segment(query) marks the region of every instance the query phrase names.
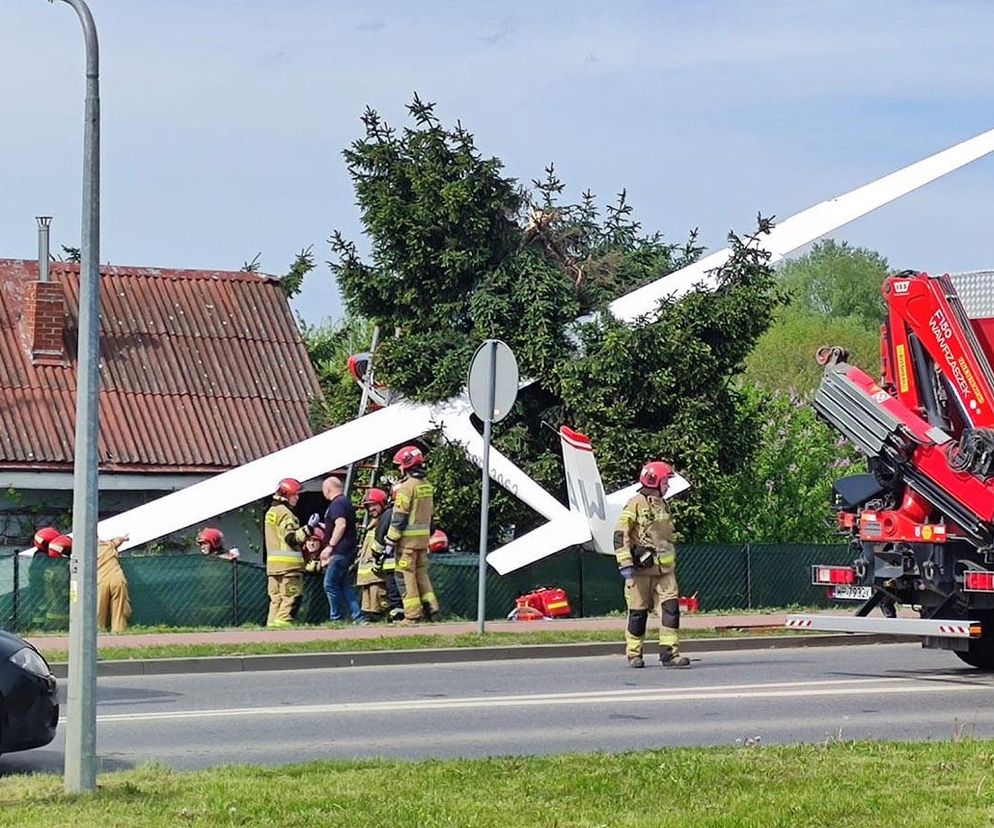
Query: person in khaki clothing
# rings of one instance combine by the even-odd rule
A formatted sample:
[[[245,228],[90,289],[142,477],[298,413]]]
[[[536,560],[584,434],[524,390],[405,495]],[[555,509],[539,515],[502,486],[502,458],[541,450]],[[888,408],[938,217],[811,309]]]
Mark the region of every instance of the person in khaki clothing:
[[[128,584],[119,560],[119,548],[129,537],[125,535],[106,541],[99,541],[97,556],[97,614],[98,624],[101,629],[109,629],[114,633],[120,633],[126,630],[132,614],[132,608],[129,596]]]
[[[415,446],[406,446],[398,451],[393,459],[405,476],[395,488],[390,526],[386,536],[389,556],[391,546],[396,548],[397,572],[402,574],[404,585],[403,609],[404,619],[401,624],[413,624],[422,619],[422,604],[426,605],[430,620],[438,620],[440,607],[428,574],[428,548],[433,512],[433,486],[425,479],[424,454]]]
[[[643,646],[650,609],[654,608],[660,616],[660,661],[665,667],[689,667],[689,659],[679,654],[678,637],[680,615],[675,566],[674,528],[664,498],[673,470],[666,462],[654,461],[645,464],[640,473],[641,488],[626,504],[621,513],[614,535],[615,552],[620,574],[625,581],[625,596],[628,613],[625,637],[629,667],[644,668]]]
[[[385,577],[393,577],[393,572],[384,572],[385,548],[378,540],[379,521],[387,501],[387,493],[381,489],[371,488],[366,491],[362,502],[367,514],[366,530],[358,553],[356,583],[360,596],[361,609],[365,617],[380,620],[390,608]]]
[[[312,514],[306,526],[302,527],[292,509],[297,503],[302,487],[300,482],[291,478],[281,480],[274,495],[272,504],[265,516],[264,536],[266,555],[267,589],[270,600],[267,627],[284,627],[292,624],[303,586],[304,559],[301,546],[320,521],[319,514]]]

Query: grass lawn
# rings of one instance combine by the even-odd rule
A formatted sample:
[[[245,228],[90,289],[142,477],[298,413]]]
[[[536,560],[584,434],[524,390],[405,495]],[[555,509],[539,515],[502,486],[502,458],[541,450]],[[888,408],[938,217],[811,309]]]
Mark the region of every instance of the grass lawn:
[[[482,638],[474,633],[453,634],[391,635],[384,627],[384,635],[377,638],[282,642],[264,641],[239,643],[167,644],[146,646],[128,645],[126,636],[121,636],[119,645],[99,648],[99,659],[104,660],[205,657],[320,652],[347,652],[409,649],[513,646],[543,644],[559,644],[593,642],[616,642],[623,648],[623,621],[619,620],[618,630],[549,630],[520,633],[488,633]],[[732,630],[682,630],[681,637],[686,640],[691,638],[742,637],[744,632]],[[33,640],[50,663],[65,662],[68,657],[67,651],[46,648],[44,637]],[[778,629],[762,631],[765,636],[771,634],[794,636],[810,633]]]
[[[411,825],[421,828],[595,828],[600,827],[665,828],[669,826],[771,828],[826,826],[925,828],[942,825],[979,826],[994,822],[994,742],[966,740],[937,743],[911,744],[834,742],[812,746],[657,750],[631,753],[408,763],[382,761],[322,762],[278,768],[227,767],[181,775],[158,767],[100,775],[98,793],[74,798],[63,793],[61,776],[7,777],[0,786],[0,826],[51,828],[55,826],[208,826],[283,825],[382,828]]]

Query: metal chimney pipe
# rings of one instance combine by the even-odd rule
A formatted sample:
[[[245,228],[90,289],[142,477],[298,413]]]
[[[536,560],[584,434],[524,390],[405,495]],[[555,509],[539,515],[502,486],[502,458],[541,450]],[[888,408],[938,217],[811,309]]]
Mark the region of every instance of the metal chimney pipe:
[[[49,271],[50,255],[50,247],[49,230],[52,219],[50,216],[40,216],[36,218],[38,224],[38,252],[39,274],[39,281],[44,282],[50,281]]]

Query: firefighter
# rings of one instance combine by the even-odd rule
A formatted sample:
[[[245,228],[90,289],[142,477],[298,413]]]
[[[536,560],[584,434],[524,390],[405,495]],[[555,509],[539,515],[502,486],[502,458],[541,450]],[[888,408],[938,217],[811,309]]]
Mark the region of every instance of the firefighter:
[[[376,531],[376,540],[382,551],[377,553],[377,567],[383,571],[388,604],[388,620],[392,622],[404,620],[403,596],[404,592],[404,584],[402,574],[396,567],[395,549],[389,545],[386,538],[392,519],[393,508],[392,504],[386,506],[379,518]],[[395,487],[390,490],[393,493]]]
[[[214,556],[221,559],[234,561],[240,557],[240,552],[236,547],[229,550],[224,550],[224,535],[219,529],[211,527],[204,527],[198,534],[196,540],[201,553],[206,556]]]
[[[291,625],[302,593],[304,560],[301,548],[304,542],[318,524],[321,517],[316,513],[311,515],[306,525],[302,527],[292,509],[298,501],[303,485],[295,479],[287,478],[280,481],[273,497],[272,506],[266,511],[264,535],[266,555],[267,589],[270,600],[267,627],[283,627]]]
[[[424,454],[415,446],[405,446],[396,452],[393,459],[404,477],[394,491],[394,501],[390,525],[386,537],[389,548],[394,547],[397,558],[397,570],[402,574],[404,585],[403,607],[404,617],[403,624],[413,624],[422,619],[422,602],[427,606],[429,620],[436,620],[440,617],[439,604],[428,574],[428,544],[433,514],[433,486],[425,479]]]
[[[359,550],[356,583],[360,593],[361,608],[365,617],[379,620],[391,609],[387,594],[387,578],[393,579],[394,572],[385,570],[385,547],[377,540],[377,532],[380,519],[387,502],[387,493],[381,489],[371,488],[366,491],[361,505],[366,510],[367,516],[366,530]]]
[[[680,614],[675,568],[674,527],[663,498],[674,470],[666,462],[652,461],[645,464],[640,473],[641,488],[626,504],[621,513],[614,535],[615,552],[620,574],[625,582],[625,595],[628,612],[625,639],[629,667],[644,668],[643,646],[650,609],[655,608],[660,618],[660,662],[669,667],[689,667],[689,659],[679,654],[678,635]]]
[[[119,548],[129,538],[125,535],[106,541],[100,541],[98,545],[97,568],[97,612],[98,626],[102,629],[109,629],[115,633],[121,633],[127,629],[132,613],[127,580],[119,562]]]
[[[305,572],[311,574],[318,574],[322,572],[322,568],[320,559],[320,555],[326,537],[324,524],[319,523],[313,530],[311,535],[305,541],[303,545],[302,552],[305,561],[304,568]]]

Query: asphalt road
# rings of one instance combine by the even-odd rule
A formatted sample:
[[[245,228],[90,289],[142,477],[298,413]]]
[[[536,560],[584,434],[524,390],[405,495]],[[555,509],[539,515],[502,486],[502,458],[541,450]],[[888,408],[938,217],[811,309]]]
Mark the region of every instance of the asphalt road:
[[[200,675],[156,676],[100,679],[97,744],[105,771],[156,761],[181,770],[233,763],[277,764],[324,758],[389,757],[405,759],[624,750],[675,745],[732,745],[746,741],[764,744],[862,738],[913,740],[948,739],[956,733],[994,737],[994,676],[971,671],[950,653],[924,651],[912,644],[709,653],[695,658],[690,670],[665,669],[652,660],[644,670],[629,670],[621,657],[587,658]],[[48,748],[0,757],[0,774],[62,770],[64,722],[56,741]]]

